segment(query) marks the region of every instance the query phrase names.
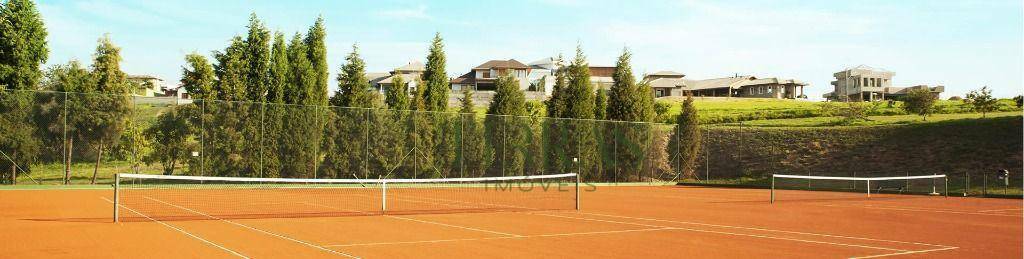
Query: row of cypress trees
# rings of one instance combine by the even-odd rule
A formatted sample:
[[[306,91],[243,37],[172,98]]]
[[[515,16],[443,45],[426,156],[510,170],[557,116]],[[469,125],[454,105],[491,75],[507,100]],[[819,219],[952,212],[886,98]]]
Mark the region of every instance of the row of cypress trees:
[[[653,118],[653,99],[649,86],[637,82],[631,71],[629,50],[624,50],[616,65],[611,89],[594,91],[586,58],[579,47],[574,58],[556,73],[553,96],[545,102],[548,119],[540,119],[537,106],[526,101],[516,79],[506,76],[499,79],[495,98],[486,111],[491,115],[481,120],[473,114],[472,92],[464,92],[459,115],[442,113],[447,110],[449,90],[443,40],[438,33],[430,44],[425,71],[420,78],[394,78],[396,85],[417,80],[417,92],[409,93],[405,87],[389,87],[383,97],[371,90],[365,74],[365,64],[355,44],[338,73],[338,89],[329,100],[324,21],[319,17],[306,33],[296,33],[288,40],[283,32],[270,32],[254,13],[250,18],[246,36],[234,36],[225,49],[211,53],[212,60],[196,52],[186,55],[180,84],[197,100],[193,105],[181,105],[162,113],[150,127],[144,129],[135,121],[130,101],[124,97],[133,90],[119,66],[120,51],[106,35],[100,39],[91,67],[87,69],[76,61],[50,68],[44,77],[38,66],[46,62],[45,28],[31,0],[11,0],[0,9],[3,36],[0,69],[0,84],[14,90],[36,90],[40,84],[47,90],[104,94],[67,98],[37,98],[14,91],[4,91],[0,109],[4,134],[0,139],[6,157],[0,165],[9,168],[12,176],[29,169],[45,146],[61,146],[56,152],[70,170],[71,158],[89,154],[96,159],[93,182],[106,149],[114,151],[137,168],[139,163],[161,163],[166,174],[185,164],[190,174],[277,177],[448,177],[457,171],[470,175],[511,175],[579,171],[594,175],[601,180],[619,180],[617,174],[643,170],[644,164],[665,158],[662,151],[641,150],[652,142],[649,123]],[[69,137],[55,137],[56,125],[66,119]],[[50,114],[51,121],[37,122],[29,117]],[[43,145],[45,141],[64,141],[58,145]],[[195,150],[201,151],[202,156],[189,156]],[[680,140],[695,136],[676,134]],[[58,106],[73,112],[59,111]],[[680,149],[663,151],[678,153]]]

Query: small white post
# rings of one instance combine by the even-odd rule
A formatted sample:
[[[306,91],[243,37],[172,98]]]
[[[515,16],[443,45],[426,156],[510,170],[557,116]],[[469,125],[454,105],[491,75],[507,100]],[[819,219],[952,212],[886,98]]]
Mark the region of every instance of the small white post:
[[[382,182],[382,201],[381,199],[382,204],[381,205],[382,213],[383,215],[386,211],[386,210],[387,190],[386,185],[387,182]]]
[[[114,190],[113,201],[114,199],[113,206],[113,222],[119,222],[119,186],[120,178],[119,174],[115,174],[114,179]]]
[[[773,174],[771,179],[770,196],[770,203],[774,204],[774,197],[775,179],[775,175]]]

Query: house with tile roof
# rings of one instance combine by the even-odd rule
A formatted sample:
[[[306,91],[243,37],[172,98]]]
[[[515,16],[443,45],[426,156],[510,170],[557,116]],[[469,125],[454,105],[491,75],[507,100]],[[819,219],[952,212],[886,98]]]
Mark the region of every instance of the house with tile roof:
[[[394,81],[396,76],[401,76],[404,82],[404,84],[410,94],[415,93],[417,85],[417,79],[421,77],[421,75],[425,69],[425,66],[420,62],[416,61],[412,61],[389,72],[379,72],[367,73],[366,75],[372,87],[379,92],[383,94],[387,89],[394,86]]]
[[[507,60],[491,60],[483,63],[473,68],[468,72],[458,77],[451,80],[451,89],[456,92],[462,91],[464,89],[468,89],[476,91],[492,91],[496,90],[496,82],[499,77],[507,75],[511,75],[519,80],[520,88],[525,91],[529,89],[531,81],[529,78],[530,73],[533,68],[514,59]]]

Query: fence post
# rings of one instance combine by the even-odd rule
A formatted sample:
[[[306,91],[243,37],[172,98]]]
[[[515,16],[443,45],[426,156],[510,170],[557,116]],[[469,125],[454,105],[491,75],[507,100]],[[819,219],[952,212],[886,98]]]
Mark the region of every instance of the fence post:
[[[115,174],[114,179],[114,190],[113,201],[114,199],[113,206],[113,222],[119,222],[119,190],[120,174]]]

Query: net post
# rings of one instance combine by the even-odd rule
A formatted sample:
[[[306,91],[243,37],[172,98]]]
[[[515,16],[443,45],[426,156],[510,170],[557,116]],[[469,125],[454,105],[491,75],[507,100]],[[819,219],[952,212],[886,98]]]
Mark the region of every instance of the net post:
[[[382,181],[381,184],[382,195],[381,204],[381,211],[383,215],[386,211],[387,190],[386,184],[388,183],[386,181]]]
[[[870,197],[871,191],[870,193],[871,187],[871,180],[866,180],[867,190],[867,197]]]
[[[773,173],[771,178],[770,197],[770,204],[773,204],[774,202],[774,198],[775,180],[775,176]]]
[[[575,207],[578,212],[580,209],[580,192],[579,190],[580,178],[579,174],[576,174],[575,189]]]
[[[115,174],[114,176],[114,180],[113,209],[113,222],[115,223],[119,222],[119,190],[120,174]]]

